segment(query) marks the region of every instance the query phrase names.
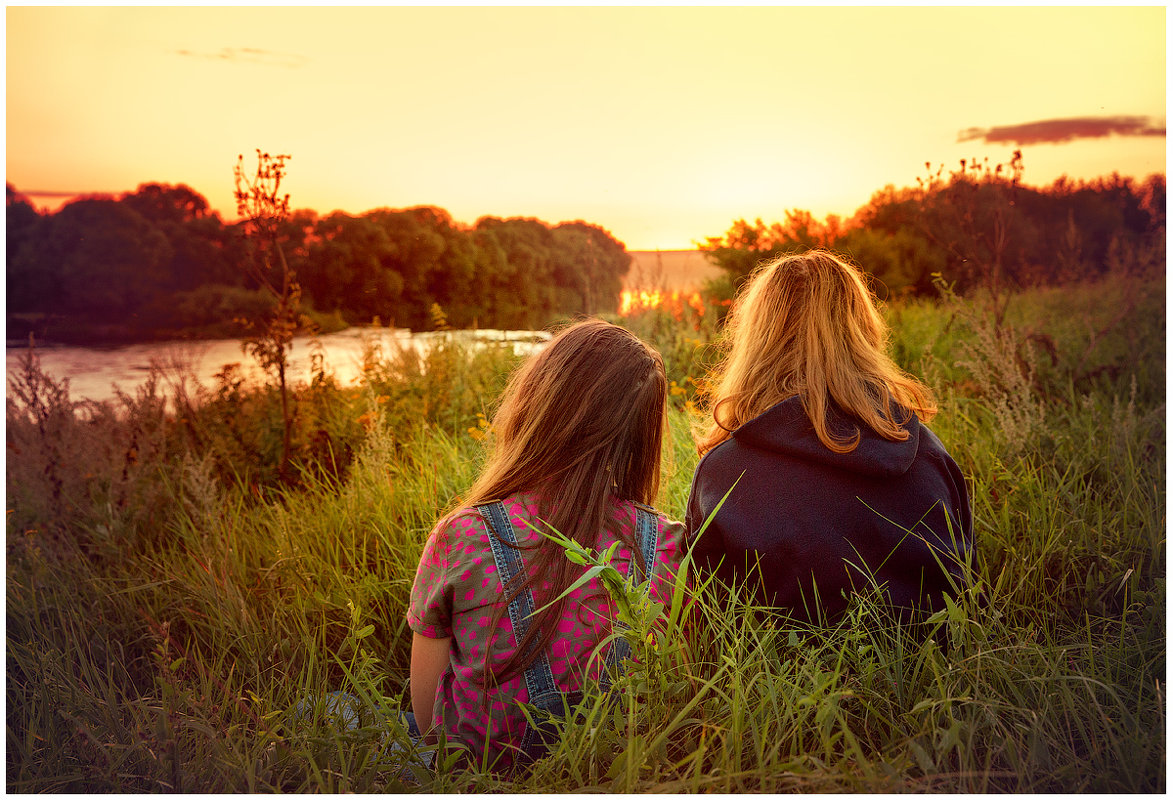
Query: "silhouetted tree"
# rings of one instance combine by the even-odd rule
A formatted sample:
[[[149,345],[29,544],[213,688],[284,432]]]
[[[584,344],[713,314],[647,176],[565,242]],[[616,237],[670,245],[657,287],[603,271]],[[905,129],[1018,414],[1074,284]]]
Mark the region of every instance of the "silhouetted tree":
[[[157,298],[167,285],[167,267],[174,253],[165,236],[153,225],[130,207],[112,199],[83,199],[66,204],[46,221],[40,251],[41,264],[56,265],[60,278],[58,294],[51,309],[85,319],[124,324],[133,322],[139,311]]]
[[[891,295],[908,294],[923,294],[932,290],[932,274],[944,272],[946,255],[911,228],[900,228],[894,232],[863,227],[849,229],[831,244],[832,249],[846,255],[877,278]]]
[[[1094,277],[1118,264],[1132,264],[1137,269],[1151,269],[1164,254],[1164,176],[1155,176],[1141,183],[1117,175],[1078,183],[1062,177],[1044,190],[1021,185],[1022,155],[1017,151],[1007,163],[994,165],[974,159],[959,161],[959,167],[947,172],[943,166],[919,180],[914,188],[883,187],[846,224],[831,215],[822,223],[803,211],[787,212],[784,223],[735,221],[724,237],[709,237],[704,248],[713,262],[724,269],[736,283],[762,261],[796,250],[825,246],[844,253],[882,280],[891,292],[932,292],[932,275],[939,272],[961,292],[984,287],[995,300],[995,315],[1001,316],[1007,289],[1034,284]]]
[[[43,237],[42,228],[44,221],[25,196],[16,191],[12,184],[6,184],[6,286],[7,308],[9,312],[43,311],[48,307],[59,280],[51,266],[38,256]]]
[[[156,183],[141,184],[134,192],[122,196],[121,201],[146,219],[157,224],[165,222],[181,223],[190,220],[203,218],[211,214],[208,204],[205,198],[184,184],[172,185]]]
[[[225,253],[225,229],[217,214],[211,211],[205,198],[186,186],[151,183],[140,185],[136,190],[121,197],[120,202],[134,210],[158,229],[167,239],[172,249],[172,258],[167,268],[166,291],[171,292],[187,291],[209,284],[239,284],[239,279]]]
[[[368,217],[353,217],[340,211],[317,221],[303,274],[303,284],[317,309],[341,311],[350,322],[366,323],[377,317],[389,322],[394,315],[403,289],[403,279],[391,264],[393,249],[386,229]]]
[[[622,244],[613,238],[604,228],[581,221],[560,224],[553,229],[554,242],[559,252],[558,264],[563,268],[554,273],[561,278],[559,285],[564,289],[581,295],[581,307],[575,310],[589,315],[604,311],[615,311],[622,280],[630,268],[631,258]]]

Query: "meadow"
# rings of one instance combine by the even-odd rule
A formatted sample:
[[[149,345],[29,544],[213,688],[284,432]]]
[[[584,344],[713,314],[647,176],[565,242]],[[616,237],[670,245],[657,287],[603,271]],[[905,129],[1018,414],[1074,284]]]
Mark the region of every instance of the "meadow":
[[[248,386],[226,369],[213,387],[197,387],[177,369],[155,371],[146,387],[106,404],[80,403],[39,371],[34,358],[9,379],[6,418],[6,789],[10,792],[595,792],[1159,792],[1165,790],[1166,628],[1165,561],[1165,285],[1163,275],[1114,274],[1096,282],[1018,292],[997,326],[982,295],[892,301],[887,307],[897,360],[936,389],[942,413],[931,424],[971,481],[976,540],[971,586],[928,623],[930,637],[900,627],[873,598],[857,598],[844,619],[823,628],[801,627],[725,596],[701,575],[666,610],[617,704],[567,723],[557,750],[524,774],[498,775],[443,758],[432,770],[420,765],[405,736],[373,710],[406,707],[410,634],[403,616],[420,549],[437,516],[470,485],[493,434],[487,422],[515,356],[504,350],[439,347],[421,359],[370,348],[360,383],[342,387],[325,364],[296,392],[292,480],[280,468],[282,425],[275,389]],[[673,382],[662,510],[682,519],[696,455],[689,429],[705,367],[713,358],[718,308],[676,300],[614,318],[662,349]],[[320,713],[298,721],[291,713],[302,698],[332,690],[348,690],[370,707],[357,729],[345,730]]]

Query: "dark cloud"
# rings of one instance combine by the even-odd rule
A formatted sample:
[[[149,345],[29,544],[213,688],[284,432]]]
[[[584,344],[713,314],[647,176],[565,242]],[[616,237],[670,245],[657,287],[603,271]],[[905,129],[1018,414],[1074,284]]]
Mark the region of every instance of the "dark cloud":
[[[208,60],[215,60],[236,63],[245,63],[292,68],[300,67],[308,62],[309,58],[296,54],[282,53],[252,48],[223,48],[217,52],[197,52],[186,50],[176,50],[177,55]]]
[[[1127,136],[1166,136],[1165,121],[1143,116],[1109,116],[1105,117],[1083,117],[1046,120],[1014,125],[985,128],[969,128],[958,133],[958,142],[981,140],[989,144],[1008,143],[1023,145],[1045,143],[1063,143],[1078,139],[1107,137],[1113,134]]]

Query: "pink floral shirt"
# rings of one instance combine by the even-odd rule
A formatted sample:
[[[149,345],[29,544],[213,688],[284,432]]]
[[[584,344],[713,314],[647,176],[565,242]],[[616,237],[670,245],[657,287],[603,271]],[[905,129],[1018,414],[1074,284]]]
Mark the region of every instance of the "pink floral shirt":
[[[487,707],[482,677],[487,649],[492,667],[501,668],[517,647],[488,538],[487,525],[474,509],[465,509],[437,524],[424,546],[406,617],[412,630],[429,638],[452,638],[450,663],[437,688],[432,722],[442,727],[449,740],[464,743],[477,757],[484,752],[490,764],[506,767],[513,761],[510,746],[519,746],[527,723],[518,703],[529,701],[522,672],[497,685],[489,694]],[[596,679],[606,648],[590,666],[585,664],[601,639],[611,634],[613,617],[605,591],[596,578],[570,595],[549,650],[552,673],[559,690],[567,693],[581,688],[584,674]],[[654,599],[667,603],[681,557],[684,525],[660,516],[656,566],[651,591]],[[527,546],[535,545],[541,536],[522,522],[523,518],[536,521],[536,505],[524,496],[511,496],[504,501],[525,561],[529,561]],[[617,502],[615,518],[629,540],[634,538],[637,511],[631,502]],[[632,556],[627,546],[619,546],[615,567],[626,576]],[[614,541],[614,536],[603,532],[595,548],[602,551]],[[537,609],[547,602],[539,591],[535,595]],[[496,617],[495,637],[489,630]]]

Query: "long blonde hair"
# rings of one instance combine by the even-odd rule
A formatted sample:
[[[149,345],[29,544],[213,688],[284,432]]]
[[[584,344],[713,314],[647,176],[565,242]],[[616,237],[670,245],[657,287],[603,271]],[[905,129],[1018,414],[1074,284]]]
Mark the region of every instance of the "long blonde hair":
[[[831,402],[888,440],[903,441],[910,435],[902,426],[913,411],[926,422],[938,411],[929,388],[901,370],[887,354],[888,330],[860,270],[833,254],[821,249],[783,256],[759,267],[735,301],[723,337],[724,356],[708,378],[710,422],[698,438],[698,451],[703,454],[730,437],[734,430],[783,400],[797,396],[823,445],[837,453],[849,453],[859,444],[860,432],[842,440],[831,433],[827,418]]]
[[[661,477],[661,452],[666,423],[667,378],[661,355],[624,328],[591,318],[566,328],[511,376],[492,423],[493,449],[484,469],[460,505],[473,506],[517,493],[532,493],[540,518],[564,535],[589,548],[597,547],[597,539],[604,528],[613,528],[614,497],[651,505],[657,500]],[[554,543],[543,539],[525,558],[526,578],[505,588],[505,604],[528,586],[537,589],[548,582],[550,600],[561,594],[581,572]],[[513,656],[493,674],[499,680],[524,669],[547,646],[563,608],[561,601],[538,613]],[[635,555],[640,550],[631,537],[615,531]],[[486,655],[486,683],[490,672]]]

